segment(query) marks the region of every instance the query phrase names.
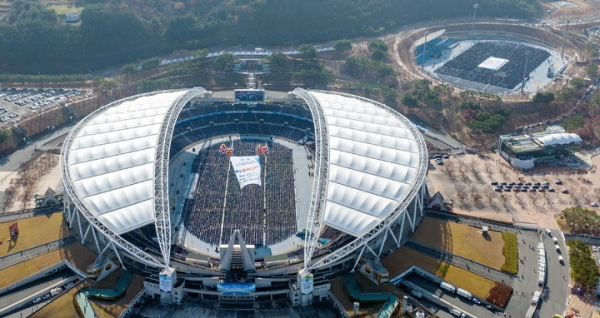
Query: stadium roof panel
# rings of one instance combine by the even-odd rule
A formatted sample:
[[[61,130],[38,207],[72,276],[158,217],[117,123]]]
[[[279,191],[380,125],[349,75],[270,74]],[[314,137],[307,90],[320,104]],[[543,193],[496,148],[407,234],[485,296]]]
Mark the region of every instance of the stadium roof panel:
[[[94,216],[113,232],[119,234],[127,232],[153,222],[155,218],[155,168],[159,135],[163,133],[162,126],[171,107],[187,91],[170,91],[148,96],[143,96],[125,101],[93,114],[75,133],[71,140],[68,159],[68,168],[72,185],[81,201]]]
[[[391,111],[370,101],[347,95],[310,91],[309,93],[317,100],[323,110],[327,124],[329,151],[329,164],[326,196],[324,201],[324,215],[323,222],[329,226],[358,237],[366,234],[394,212],[407,197],[414,186],[419,182],[417,173],[420,168],[420,157],[427,155],[420,152],[418,137],[415,134],[416,130],[407,120],[403,120]]]

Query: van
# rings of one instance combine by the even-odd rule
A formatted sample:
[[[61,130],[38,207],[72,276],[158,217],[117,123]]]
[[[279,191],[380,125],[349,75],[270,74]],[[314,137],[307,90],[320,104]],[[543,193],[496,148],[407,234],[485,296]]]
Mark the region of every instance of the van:
[[[546,229],[545,231],[547,235],[552,236],[552,233],[550,229]]]
[[[564,260],[562,256],[558,256],[558,259],[561,264],[564,264]]]
[[[560,252],[560,246],[557,244],[555,244],[555,248],[557,252]]]
[[[555,237],[552,238],[554,244],[557,244],[558,243],[558,239]]]

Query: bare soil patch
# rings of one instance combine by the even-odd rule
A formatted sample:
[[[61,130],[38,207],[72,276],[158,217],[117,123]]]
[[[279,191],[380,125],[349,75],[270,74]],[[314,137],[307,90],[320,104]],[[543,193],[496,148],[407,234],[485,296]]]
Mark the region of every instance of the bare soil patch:
[[[575,171],[563,166],[551,166],[541,164],[528,172],[513,169],[506,160],[495,154],[483,156],[474,155],[452,156],[449,160],[445,160],[443,166],[438,166],[434,161],[430,163],[428,177],[431,182],[433,193],[440,191],[447,202],[453,204],[453,213],[508,222],[533,223],[537,224],[542,228],[558,228],[554,216],[567,207],[588,202],[598,201],[598,186],[600,182],[596,173],[592,172],[582,175],[577,175]],[[489,185],[491,181],[520,182],[549,182],[556,192],[494,192],[494,186]],[[555,185],[557,178],[563,181],[562,185]],[[564,189],[568,190],[569,194],[560,193]]]
[[[512,287],[496,282],[494,286],[490,291],[489,296],[484,299],[489,302],[501,308],[504,308],[512,292]]]

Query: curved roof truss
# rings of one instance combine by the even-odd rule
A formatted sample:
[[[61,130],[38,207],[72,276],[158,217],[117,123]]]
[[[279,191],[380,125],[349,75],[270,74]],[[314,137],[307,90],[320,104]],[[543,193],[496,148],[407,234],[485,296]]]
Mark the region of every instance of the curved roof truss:
[[[66,192],[78,210],[91,224],[111,241],[146,264],[159,267],[169,265],[171,236],[170,229],[170,218],[168,204],[168,161],[171,140],[176,120],[184,105],[193,97],[206,91],[202,88],[195,88],[188,91],[176,90],[148,93],[134,96],[111,103],[97,110],[85,118],[69,133],[62,148],[61,165],[61,173]],[[112,156],[107,156],[108,150],[102,145],[107,145],[116,138],[130,138],[127,134],[143,133],[156,135],[154,147],[154,158],[139,161],[153,165],[153,175],[151,179],[154,185],[153,201],[154,209],[151,218],[154,222],[163,259],[162,263],[121,237],[119,234],[146,224],[148,222],[136,223],[127,227],[117,227],[114,223],[105,224],[107,220],[100,220],[104,216],[98,212],[96,204],[91,207],[91,203],[106,204],[103,197],[93,202],[85,199],[96,198],[102,189],[112,189],[112,183],[122,182],[119,170],[114,167],[126,162],[125,166],[132,166],[134,161],[124,161],[119,154],[137,146],[129,140],[112,150]],[[146,97],[162,94],[179,94],[175,100],[164,109],[155,111],[156,107],[147,111],[150,115],[140,119],[138,113],[143,111],[129,110],[129,114],[117,124],[122,130],[118,135],[102,136],[102,133],[111,134],[112,125],[95,122],[101,115],[105,115],[104,121],[122,113],[115,107]],[[88,184],[75,184],[75,179],[86,179],[98,174],[97,169],[107,172],[100,181],[94,180]],[[133,205],[117,206],[121,217],[128,218],[131,210],[137,208]],[[87,165],[84,169],[73,169],[72,161],[76,161],[83,157]],[[74,144],[81,149],[86,148],[84,153],[72,153]],[[77,191],[85,191],[88,196],[82,200]],[[98,147],[88,147],[99,141],[102,140]],[[107,181],[105,176],[112,173],[113,178]],[[132,126],[139,127],[139,131],[131,130]],[[138,194],[139,190],[135,189],[129,193]],[[151,126],[159,129],[153,133]],[[97,159],[105,159],[110,158],[110,162]],[[82,131],[84,136],[78,140]],[[138,169],[134,174],[140,174]],[[72,172],[78,174],[73,177]]]
[[[305,100],[311,110],[315,124],[316,153],[315,158],[315,177],[313,183],[313,194],[305,239],[304,273],[322,267],[346,257],[372,241],[398,220],[421,190],[427,170],[427,150],[425,142],[421,134],[411,122],[399,113],[378,102],[354,95],[327,91],[306,91],[302,89],[297,89],[293,92]],[[314,251],[324,222],[356,237],[352,242],[311,264]],[[376,154],[357,165],[350,165],[354,170],[346,169],[347,158],[353,156],[352,152],[339,147],[339,139],[346,139],[347,145],[359,144]],[[341,184],[334,180],[340,174],[350,172],[350,179],[360,179],[362,175],[368,177],[361,180],[370,185],[351,186],[349,182]],[[345,202],[335,195],[342,192],[349,194]],[[386,167],[380,171],[372,172],[372,166]],[[384,152],[379,146],[378,142],[388,145]],[[356,202],[368,196],[377,199]],[[376,205],[363,204],[368,201],[376,202]],[[372,216],[373,211],[378,210],[382,213]],[[355,219],[354,223],[349,223],[346,219]],[[392,196],[389,189],[395,189]],[[343,207],[340,203],[349,203]],[[339,99],[340,96],[348,99]],[[384,183],[383,187],[377,186]]]

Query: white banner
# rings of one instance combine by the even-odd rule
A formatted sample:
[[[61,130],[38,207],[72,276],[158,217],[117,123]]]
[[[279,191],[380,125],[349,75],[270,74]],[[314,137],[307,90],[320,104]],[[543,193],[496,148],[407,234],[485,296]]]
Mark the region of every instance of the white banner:
[[[261,172],[260,161],[259,156],[231,156],[230,159],[241,189],[247,185],[251,184],[255,184],[261,186]]]

